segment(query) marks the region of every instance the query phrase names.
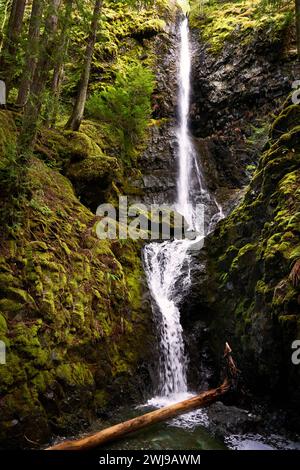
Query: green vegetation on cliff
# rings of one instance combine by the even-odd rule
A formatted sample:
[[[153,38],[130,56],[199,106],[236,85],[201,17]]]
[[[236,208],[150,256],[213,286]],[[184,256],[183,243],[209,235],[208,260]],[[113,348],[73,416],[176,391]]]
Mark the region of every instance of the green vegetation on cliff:
[[[252,39],[262,34],[266,37],[273,43],[280,39],[283,31],[290,25],[293,20],[293,7],[292,3],[288,3],[285,8],[279,8],[275,1],[268,3],[263,0],[247,0],[222,2],[222,6],[217,2],[210,2],[201,7],[201,3],[197,0],[192,0],[190,18],[191,26],[198,29],[204,41],[210,45],[210,50],[214,53],[218,53],[223,47],[226,41],[232,42],[241,41],[245,44],[251,42]]]
[[[125,164],[130,165],[133,157],[134,148],[145,138],[145,133],[151,114],[151,106],[150,99],[154,89],[154,76],[152,72],[139,64],[126,67],[123,73],[117,72],[114,86],[109,85],[101,92],[92,94],[87,103],[87,111],[88,115],[101,121],[108,123],[109,132],[118,143],[121,149],[121,158],[123,158]]]
[[[32,445],[28,441],[42,444],[54,433],[66,433],[83,426],[125,397],[129,400],[140,398],[139,373],[152,354],[152,318],[149,310],[142,301],[143,273],[141,263],[141,243],[136,241],[98,240],[95,227],[98,220],[93,213],[101,202],[117,202],[118,196],[126,193],[130,176],[138,172],[137,158],[147,142],[147,128],[151,123],[151,96],[154,85],[153,73],[158,59],[154,52],[155,43],[165,34],[166,23],[176,15],[176,5],[165,0],[117,2],[106,0],[101,11],[100,26],[97,31],[88,87],[88,110],[78,132],[64,128],[74,100],[85,54],[93,2],[75,2],[67,37],[68,48],[64,50],[64,64],[54,55],[55,43],[49,52],[47,66],[40,68],[40,62],[35,63],[39,78],[29,91],[28,102],[35,114],[33,122],[26,105],[15,108],[15,100],[20,89],[27,44],[24,39],[28,31],[31,3],[25,11],[21,36],[15,38],[20,52],[14,64],[6,62],[6,44],[1,64],[12,73],[8,88],[11,111],[0,109],[0,194],[2,199],[0,216],[3,229],[0,238],[0,340],[5,342],[7,349],[6,365],[0,365],[0,389],[1,409],[0,442],[12,447]],[[59,88],[52,89],[51,81],[55,76],[57,64],[62,65]],[[60,34],[64,30],[62,8],[57,15]],[[124,106],[111,112],[112,101],[116,104],[124,96]],[[45,11],[40,18],[46,22],[49,11]],[[38,90],[33,98],[34,85]]]
[[[225,328],[244,367],[245,378],[254,389],[267,393],[275,387],[278,395],[284,389],[295,404],[299,398],[299,369],[291,363],[291,343],[300,336],[299,300],[300,296],[299,271],[300,247],[300,131],[299,123],[300,106],[287,103],[273,123],[267,148],[262,155],[248,190],[242,202],[227,219],[222,222],[210,240],[208,269],[210,277],[208,296],[216,313],[212,320],[213,324],[215,346],[218,342],[218,332]]]
[[[68,180],[36,159],[32,159],[29,170],[31,186],[31,198],[23,207],[25,223],[10,236],[5,238],[1,237],[0,284],[1,338],[7,346],[7,365],[0,367],[1,408],[2,426],[0,436],[2,440],[16,434],[18,427],[22,435],[24,418],[31,417],[25,428],[33,440],[40,439],[40,429],[33,430],[37,424],[47,433],[46,418],[51,420],[53,430],[64,431],[70,422],[88,421],[95,411],[101,411],[108,401],[103,397],[101,405],[93,399],[117,381],[115,392],[121,387],[122,381],[132,375],[138,362],[147,354],[146,349],[140,350],[140,345],[151,320],[141,311],[141,285],[142,273],[139,244],[129,241],[119,246],[118,242],[99,241],[94,233],[96,220],[91,212],[78,201]],[[73,399],[76,404],[76,420],[71,404]],[[20,402],[20,392],[26,388],[26,392]],[[72,388],[72,399],[69,395]]]

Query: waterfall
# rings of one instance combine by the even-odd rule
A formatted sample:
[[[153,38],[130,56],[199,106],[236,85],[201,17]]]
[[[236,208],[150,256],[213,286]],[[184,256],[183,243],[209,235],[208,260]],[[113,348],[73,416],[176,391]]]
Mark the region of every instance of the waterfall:
[[[180,321],[180,311],[178,307],[179,302],[190,285],[190,270],[191,258],[189,250],[195,242],[188,239],[167,241],[161,243],[150,243],[144,247],[144,261],[146,277],[152,298],[153,313],[158,323],[160,342],[159,384],[159,396],[165,398],[180,397],[188,392],[186,372],[187,359],[185,354],[182,327]],[[175,210],[183,215],[189,227],[197,232],[199,223],[197,219],[196,205],[195,201],[212,201],[211,197],[205,188],[204,179],[189,131],[188,121],[190,102],[191,52],[190,48],[188,18],[182,21],[180,28],[180,54],[178,83],[179,81],[179,123],[177,131],[178,151],[177,199],[174,203]],[[215,200],[216,212],[214,217],[215,223],[221,213]],[[196,183],[191,184],[192,177]],[[178,280],[181,284],[178,290]]]
[[[190,84],[191,62],[191,57],[189,45],[189,41],[188,20],[186,19],[181,23],[180,34],[181,39],[179,73],[179,105],[180,125],[177,131],[177,136],[179,148],[179,172],[177,184],[177,199],[176,208],[178,212],[185,216],[185,218],[191,227],[193,224],[193,213],[190,198],[190,179],[192,167],[193,146],[188,131],[188,120],[190,100]]]

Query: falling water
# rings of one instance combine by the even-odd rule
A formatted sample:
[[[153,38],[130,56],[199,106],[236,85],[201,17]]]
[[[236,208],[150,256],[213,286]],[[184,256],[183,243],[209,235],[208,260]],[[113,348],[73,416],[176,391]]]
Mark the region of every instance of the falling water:
[[[144,250],[145,271],[153,302],[153,310],[159,324],[160,342],[160,359],[159,396],[175,400],[187,393],[186,361],[180,316],[178,305],[184,292],[190,287],[190,275],[189,277],[191,259],[189,250],[195,242],[187,239],[148,244]],[[196,154],[188,127],[188,119],[190,103],[190,89],[191,53],[190,49],[188,19],[183,19],[180,30],[179,98],[179,125],[177,130],[178,148],[178,169],[176,211],[183,215],[189,227],[195,231],[199,229],[195,201],[211,201],[211,197],[205,187],[203,175],[196,158]],[[191,179],[196,176],[196,187],[194,183],[192,190]],[[177,281],[180,281],[180,289],[178,289]]]
[[[179,82],[179,102],[180,124],[179,128],[177,132],[177,136],[179,147],[179,172],[177,184],[177,199],[176,208],[178,212],[184,215],[189,225],[193,226],[193,216],[189,190],[190,184],[190,179],[192,167],[193,146],[188,131],[188,120],[190,100],[190,84],[191,62],[191,56],[189,48],[189,41],[188,22],[186,18],[182,23],[180,31],[181,42],[180,53]]]

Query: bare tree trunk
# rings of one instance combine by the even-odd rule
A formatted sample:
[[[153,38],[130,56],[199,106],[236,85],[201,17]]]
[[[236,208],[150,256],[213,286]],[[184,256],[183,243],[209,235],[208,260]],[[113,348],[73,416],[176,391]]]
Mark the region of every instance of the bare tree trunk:
[[[37,60],[39,39],[40,33],[40,28],[44,4],[44,0],[33,0],[30,22],[28,40],[25,63],[24,68],[20,82],[18,95],[16,104],[22,108],[26,103],[32,80],[35,70]]]
[[[81,122],[83,118],[84,110],[86,101],[92,61],[96,39],[98,25],[101,11],[103,3],[103,0],[96,0],[93,15],[90,34],[88,40],[85,56],[85,60],[83,70],[79,84],[78,92],[75,104],[73,110],[72,114],[66,125],[66,129],[70,129],[75,131],[79,130]]]
[[[3,46],[1,58],[0,63],[1,74],[6,83],[6,93],[8,97],[12,82],[14,73],[14,63],[16,55],[18,44],[19,38],[22,30],[25,8],[26,4],[26,0],[13,0],[11,11],[8,23],[6,39]]]
[[[47,449],[48,450],[85,450],[97,447],[136,431],[157,423],[167,420],[197,408],[208,406],[217,400],[230,389],[230,383],[226,378],[222,385],[217,388],[202,393],[192,398],[183,401],[154,411],[122,423],[116,425],[94,434],[78,440],[63,442]]]
[[[46,112],[46,120],[49,127],[53,128],[55,125],[57,117],[62,84],[64,72],[64,65],[67,53],[68,45],[69,41],[68,36],[68,31],[70,24],[73,5],[73,0],[66,0],[66,5],[62,28],[60,35],[58,51],[56,55],[55,65],[53,75],[51,88],[52,94],[52,98],[49,104],[48,108]]]
[[[296,26],[296,41],[298,58],[300,61],[300,0],[295,0],[295,8]]]
[[[227,376],[223,382],[219,387],[201,393],[197,396],[143,415],[113,426],[78,440],[66,441],[48,448],[45,450],[85,450],[97,447],[125,436],[131,433],[157,423],[162,422],[197,408],[206,407],[213,403],[230,390],[232,386],[235,386],[235,382],[239,372],[231,355],[232,351],[228,343],[225,346],[224,357],[226,360],[226,372]]]
[[[62,0],[51,0],[45,22],[45,30],[43,36],[40,41],[39,54],[39,58],[36,65],[29,96],[24,112],[22,127],[18,140],[18,154],[23,157],[25,163],[29,152],[31,152],[34,142],[36,134],[38,120],[43,100],[43,93],[44,93],[48,77],[53,64],[53,53],[55,49],[55,37],[57,29],[58,17],[58,10]]]

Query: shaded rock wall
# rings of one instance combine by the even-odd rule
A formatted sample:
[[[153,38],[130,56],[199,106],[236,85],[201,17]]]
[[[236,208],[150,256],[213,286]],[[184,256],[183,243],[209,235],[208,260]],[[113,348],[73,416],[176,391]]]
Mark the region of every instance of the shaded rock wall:
[[[292,409],[299,409],[299,369],[291,363],[291,342],[299,336],[299,286],[294,286],[289,273],[297,270],[299,234],[299,206],[297,186],[299,165],[297,131],[297,109],[282,104],[291,90],[292,81],[297,77],[297,70],[285,38],[293,35],[293,31],[284,29],[274,42],[264,32],[247,44],[225,41],[218,55],[199,39],[199,30],[195,29],[193,37],[194,44],[193,93],[192,100],[191,125],[209,189],[214,192],[228,216],[207,239],[203,250],[195,257],[192,290],[181,306],[188,355],[190,359],[189,382],[194,389],[218,383],[224,341],[231,342],[248,391],[285,402],[287,394]],[[253,127],[265,128],[260,138],[249,143],[248,139],[253,137]],[[240,197],[242,201],[230,216]],[[274,112],[281,116],[274,122]],[[244,187],[251,180],[249,189]],[[254,178],[250,177],[256,167]]]
[[[194,89],[191,124],[199,149],[209,187],[215,191],[222,203],[225,192],[225,210],[230,213],[234,206],[234,195],[231,203],[227,206],[226,198],[245,185],[251,176],[246,166],[253,163],[257,169],[241,203],[216,229],[207,239],[204,248],[195,258],[192,291],[182,306],[185,335],[190,358],[190,383],[196,387],[201,383],[215,383],[219,380],[220,362],[225,341],[231,342],[248,392],[269,397],[271,402],[277,400],[295,410],[299,410],[299,369],[291,361],[291,342],[299,336],[299,285],[296,280],[299,252],[299,212],[298,183],[299,163],[298,106],[291,106],[291,100],[282,105],[291,89],[291,83],[297,76],[297,68],[285,49],[285,31],[275,45],[255,38],[249,45],[234,45],[225,43],[222,51],[217,57],[208,52],[207,47],[196,39],[193,84]],[[251,125],[262,126],[267,122],[270,126],[263,140],[249,146],[246,139],[251,136]],[[271,114],[275,111],[279,116],[275,121]],[[294,426],[299,426],[294,412]]]
[[[177,100],[178,48],[179,44],[178,33],[179,35],[178,27],[179,15],[176,16],[173,23],[169,24],[163,37],[157,38],[155,46],[155,51],[158,57],[156,74],[157,84],[153,99],[153,119],[149,131],[147,147],[140,158],[138,164],[141,174],[138,179],[130,181],[133,188],[138,188],[142,190],[138,197],[132,199],[149,204],[163,204],[173,203],[176,197],[177,160],[176,156],[177,148],[176,128],[177,122],[176,116]]]
[[[229,340],[233,347],[246,384],[252,392],[269,396],[272,401],[276,400],[294,409],[299,409],[300,368],[292,363],[292,342],[299,337],[299,243],[300,235],[299,212],[300,208],[299,191],[299,130],[296,116],[300,108],[292,105],[284,109],[273,125],[268,149],[263,154],[259,162],[258,169],[242,202],[227,219],[220,223],[214,234],[207,238],[205,249],[201,255],[205,268],[194,283],[194,297],[198,299],[192,313],[194,320],[204,312],[209,333],[210,345],[216,359],[221,356],[224,341]],[[300,424],[294,414],[295,426]],[[285,133],[278,134],[278,128]]]
[[[198,29],[193,29],[194,59],[192,77],[193,88],[191,110],[191,127],[201,159],[209,189],[216,192],[217,199],[227,207],[227,202],[230,193],[234,198],[234,189],[242,188],[249,182],[260,153],[268,139],[268,127],[273,113],[290,90],[292,81],[297,78],[297,69],[294,65],[293,56],[287,52],[286,39],[286,30],[282,31],[280,37],[273,41],[263,32],[259,37],[255,35],[249,43],[244,44],[243,36],[234,42],[225,42],[221,51],[217,54],[210,49],[208,44],[202,42]]]

